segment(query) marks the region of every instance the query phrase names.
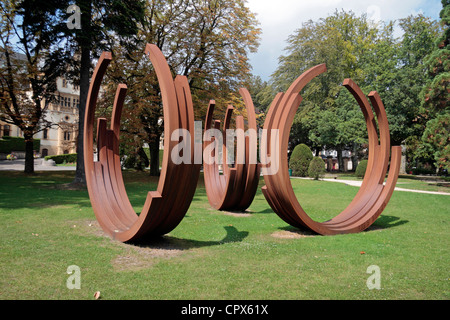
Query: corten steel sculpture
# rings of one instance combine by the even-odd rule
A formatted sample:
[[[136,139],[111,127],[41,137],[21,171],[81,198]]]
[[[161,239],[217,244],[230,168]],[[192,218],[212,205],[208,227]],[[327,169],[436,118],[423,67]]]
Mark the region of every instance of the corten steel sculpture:
[[[145,51],[152,63],[159,82],[162,100],[164,117],[164,153],[162,167],[157,190],[148,192],[147,198],[139,217],[134,211],[127,196],[122,175],[119,154],[120,119],[127,88],[125,84],[119,84],[116,93],[111,122],[109,130],[106,118],[99,118],[97,122],[97,139],[98,161],[94,161],[93,152],[93,133],[96,103],[101,83],[111,59],[111,53],[105,52],[101,55],[91,80],[86,109],[84,139],[84,156],[87,185],[92,205],[97,219],[102,228],[113,238],[122,241],[134,241],[147,237],[165,234],[175,228],[183,218],[192,200],[198,180],[200,165],[194,163],[194,136],[190,140],[191,156],[190,164],[183,163],[175,165],[170,156],[173,149],[180,143],[171,139],[173,131],[180,128],[186,129],[190,132],[194,132],[194,122],[193,107],[187,78],[183,76],[178,76],[173,80],[169,67],[163,55],[156,45],[147,44]]]
[[[244,137],[244,120],[243,116],[235,116],[237,142],[235,167],[229,168],[227,160],[227,149],[225,143],[222,144],[223,172],[223,176],[219,174],[218,152],[218,148],[213,148],[213,154],[204,151],[204,164],[203,164],[205,187],[209,202],[212,207],[218,210],[229,210],[244,211],[249,207],[255,196],[259,181],[260,171],[260,166],[257,162],[257,145],[256,136],[257,130],[255,109],[250,95],[247,89],[241,88],[239,91],[244,101],[247,113],[249,134]],[[220,120],[212,121],[215,105],[215,101],[211,100],[208,106],[205,124],[205,133],[214,123],[214,128],[220,130]],[[231,117],[234,109],[231,105],[227,108],[224,121],[222,135],[224,142],[226,139],[226,130],[230,128]],[[215,142],[214,136],[210,141],[204,142],[204,149]]]
[[[390,138],[387,116],[382,102],[377,92],[372,90],[368,95],[376,114],[380,136],[378,137],[375,117],[368,101],[359,87],[351,79],[345,79],[343,84],[352,94],[357,101],[364,115],[368,131],[369,149],[369,158],[365,176],[359,191],[348,207],[335,217],[328,221],[320,223],[311,219],[300,205],[293,191],[288,172],[287,151],[290,131],[296,111],[300,104],[302,99],[299,94],[305,85],[318,75],[326,71],[326,66],[322,64],[311,68],[296,79],[285,93],[278,93],[271,105],[265,120],[264,129],[268,129],[268,135],[263,137],[261,144],[266,146],[270,141],[271,129],[279,129],[279,138],[277,147],[280,157],[279,170],[273,174],[264,175],[265,186],[261,188],[264,195],[272,209],[287,223],[298,228],[305,228],[323,235],[328,235],[359,232],[369,227],[379,216],[387,204],[393,192],[399,173],[401,154],[401,146],[392,146],[389,175],[384,185],[384,181],[389,164]]]

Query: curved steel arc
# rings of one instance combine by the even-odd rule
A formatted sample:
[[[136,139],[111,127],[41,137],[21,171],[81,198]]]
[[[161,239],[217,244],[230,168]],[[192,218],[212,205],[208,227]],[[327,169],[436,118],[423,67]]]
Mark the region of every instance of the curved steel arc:
[[[204,171],[205,187],[210,205],[217,210],[228,210],[245,211],[250,205],[255,196],[259,180],[260,172],[260,165],[256,162],[257,148],[257,131],[255,109],[249,93],[247,89],[241,88],[239,91],[244,101],[247,112],[249,136],[244,136],[244,120],[242,116],[236,116],[236,134],[237,138],[236,163],[233,168],[228,167],[227,161],[226,134],[230,126],[231,118],[234,109],[232,106],[228,106],[225,116],[222,133],[223,139],[222,153],[223,161],[223,175],[220,175],[218,161],[213,161],[213,157],[218,156],[216,147],[213,151],[217,152],[213,155],[204,152]],[[215,103],[212,99],[208,106],[205,124],[205,131],[211,128]],[[215,140],[204,142],[204,150],[214,142]],[[220,130],[220,121],[215,120],[214,127]]]
[[[121,241],[133,241],[147,237],[160,235],[170,231],[177,226],[184,216],[191,202],[196,186],[201,165],[194,164],[193,157],[194,137],[190,137],[191,162],[187,164],[175,165],[170,157],[171,152],[178,143],[169,138],[164,141],[164,153],[161,174],[158,184],[157,191],[150,191],[139,216],[135,212],[128,198],[123,181],[119,156],[120,120],[127,89],[126,85],[120,83],[117,89],[114,103],[110,129],[106,127],[106,119],[102,118],[98,119],[97,132],[97,144],[99,160],[94,162],[93,153],[93,132],[96,103],[102,80],[105,74],[107,67],[111,60],[111,54],[104,51],[98,62],[92,78],[86,108],[84,140],[84,157],[88,190],[92,205],[97,219],[104,230],[112,237]],[[145,51],[153,64],[160,86],[164,117],[164,135],[170,137],[174,129],[182,128],[194,131],[194,122],[192,101],[186,77],[178,76],[174,81],[166,61],[163,55],[157,46],[148,44]]]
[[[379,96],[376,92],[371,92],[369,96],[378,119],[380,137],[378,137],[375,118],[369,102],[360,89],[351,79],[346,79],[343,84],[353,95],[360,106],[365,118],[369,137],[369,161],[364,180],[359,191],[351,203],[342,212],[332,219],[323,223],[317,222],[310,218],[300,205],[295,195],[289,178],[287,160],[287,150],[291,126],[297,109],[301,101],[300,92],[306,84],[318,75],[326,71],[325,65],[318,65],[306,71],[294,81],[286,93],[278,95],[271,106],[265,121],[264,128],[270,132],[270,129],[278,129],[280,133],[277,149],[281,157],[280,169],[275,174],[263,176],[266,184],[262,189],[263,193],[272,209],[287,223],[300,228],[304,227],[323,235],[340,233],[359,232],[371,225],[383,210],[392,194],[398,176],[399,166],[399,147],[392,147],[392,156],[390,170],[386,185],[383,184],[387,171],[389,160],[390,138],[386,112]],[[267,145],[271,139],[267,138],[260,143]]]

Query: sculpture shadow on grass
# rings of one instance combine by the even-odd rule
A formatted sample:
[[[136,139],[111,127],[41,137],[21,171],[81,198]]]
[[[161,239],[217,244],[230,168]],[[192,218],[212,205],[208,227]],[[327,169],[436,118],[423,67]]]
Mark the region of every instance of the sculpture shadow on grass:
[[[381,215],[373,224],[373,225],[368,228],[367,231],[370,231],[380,229],[386,229],[399,226],[405,224],[409,222],[408,220],[401,220],[401,218],[393,216],[385,215]]]
[[[174,250],[187,250],[195,248],[207,247],[212,246],[221,245],[229,243],[240,242],[244,240],[248,236],[249,232],[247,231],[239,231],[233,226],[225,226],[224,228],[226,231],[226,236],[222,240],[216,241],[208,241],[185,239],[175,237],[168,235],[152,238],[148,238],[140,241],[130,242],[128,243],[139,247],[155,249]]]

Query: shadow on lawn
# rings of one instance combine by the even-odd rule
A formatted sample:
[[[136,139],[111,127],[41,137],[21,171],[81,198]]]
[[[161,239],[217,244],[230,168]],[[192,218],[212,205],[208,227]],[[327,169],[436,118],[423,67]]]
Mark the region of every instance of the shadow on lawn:
[[[380,217],[366,230],[369,231],[379,229],[386,229],[399,226],[405,224],[409,222],[408,220],[402,220],[398,217],[385,215],[380,215]]]
[[[379,230],[383,229],[387,229],[405,224],[409,222],[408,220],[402,220],[398,217],[393,216],[381,215],[372,225],[362,232],[367,232]],[[291,226],[287,226],[279,228],[280,230],[284,231],[297,233],[301,235],[308,236],[318,236],[315,232],[305,229],[298,228]]]
[[[158,249],[171,250],[186,250],[203,247],[219,245],[236,242],[241,242],[248,236],[249,232],[247,231],[238,231],[235,227],[231,226],[225,226],[224,228],[227,233],[225,237],[221,240],[217,241],[206,241],[183,239],[170,236],[166,235],[156,238],[152,238],[135,242],[129,243],[129,244],[144,248]]]

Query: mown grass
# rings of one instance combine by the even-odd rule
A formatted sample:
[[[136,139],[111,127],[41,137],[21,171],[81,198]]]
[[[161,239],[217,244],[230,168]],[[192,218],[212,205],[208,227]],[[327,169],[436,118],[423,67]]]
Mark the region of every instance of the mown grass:
[[[25,177],[22,173],[0,172],[0,217],[2,229],[0,235],[0,299],[93,299],[94,291],[100,291],[102,299],[444,299],[450,298],[448,269],[449,259],[449,196],[411,193],[396,191],[380,218],[366,231],[361,233],[326,237],[300,232],[283,222],[270,208],[259,189],[247,215],[217,211],[210,208],[201,176],[194,199],[186,216],[177,228],[159,240],[138,245],[123,244],[106,237],[96,222],[86,190],[67,190],[60,187],[72,180],[72,172],[44,172]],[[325,220],[335,215],[349,203],[357,192],[357,188],[338,183],[293,179],[292,183],[299,201],[307,212],[316,220]],[[124,175],[130,198],[137,211],[143,206],[147,191],[156,189],[157,180],[146,175],[128,171]],[[370,265],[378,265],[381,273],[381,289],[368,290],[365,282],[371,274],[365,273]],[[67,289],[66,282],[69,276],[66,271],[71,264],[81,268],[81,289]],[[274,237],[281,234],[288,238]]]
[[[400,175],[397,183],[397,187],[406,189],[439,192],[443,192],[450,193],[450,177],[426,176]],[[362,179],[357,177],[352,173],[340,173],[336,174],[328,174],[325,178],[334,178],[342,180],[353,180],[362,181]]]

